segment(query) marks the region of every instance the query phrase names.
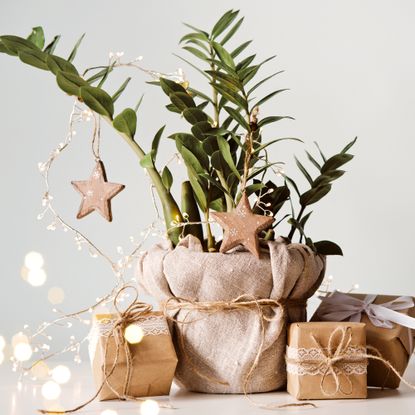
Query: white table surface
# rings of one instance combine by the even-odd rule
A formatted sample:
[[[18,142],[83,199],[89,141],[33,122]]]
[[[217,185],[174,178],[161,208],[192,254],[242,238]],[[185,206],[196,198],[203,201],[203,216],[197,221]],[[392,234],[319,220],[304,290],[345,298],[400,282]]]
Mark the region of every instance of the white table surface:
[[[34,383],[28,380],[19,392],[16,383],[16,376],[4,363],[0,368],[0,415],[35,415],[38,408],[49,409],[53,405],[68,409],[78,405],[92,396],[95,391],[91,376],[89,365],[86,361],[79,366],[68,365],[72,372],[72,378],[70,382],[62,387],[62,394],[58,402],[48,402],[43,399],[40,392],[42,382]],[[407,386],[402,385],[399,390],[387,390],[369,389],[369,399],[363,400],[334,400],[314,401],[319,408],[293,408],[282,410],[290,414],[308,413],[312,415],[340,415],[344,414],[353,415],[408,415],[415,414],[415,391],[410,390]],[[217,415],[221,414],[234,415],[240,415],[267,414],[271,411],[253,406],[243,395],[212,395],[196,393],[192,393],[173,387],[170,397],[170,402],[177,410],[161,409],[160,415]],[[98,415],[106,409],[111,409],[116,411],[118,415],[140,415],[140,403],[111,401],[103,402],[96,401],[79,412],[79,414]],[[296,402],[287,392],[273,392],[271,393],[251,395],[254,400],[261,403],[276,402],[280,404]],[[405,375],[408,380],[415,383],[415,363],[411,363]],[[159,398],[160,402],[169,400],[169,397]]]

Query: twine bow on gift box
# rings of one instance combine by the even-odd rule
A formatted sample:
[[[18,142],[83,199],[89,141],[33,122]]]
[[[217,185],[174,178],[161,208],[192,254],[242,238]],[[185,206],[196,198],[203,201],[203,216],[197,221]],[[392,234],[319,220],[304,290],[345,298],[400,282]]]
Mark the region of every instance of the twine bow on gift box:
[[[362,300],[340,292],[335,292],[326,297],[322,296],[317,297],[322,300],[318,313],[321,320],[336,321],[342,321],[347,320],[353,322],[361,322],[362,313],[366,313],[369,319],[374,326],[385,328],[393,328],[394,323],[407,327],[411,329],[415,329],[415,318],[408,316],[397,311],[411,309],[415,305],[413,299],[408,296],[402,296],[388,302],[381,304],[374,304],[377,295],[368,295]]]
[[[132,368],[132,357],[129,345],[124,336],[125,328],[131,324],[136,323],[143,314],[152,311],[152,305],[138,301],[138,292],[136,288],[132,286],[122,286],[114,296],[113,305],[116,311],[117,317],[114,321],[109,319],[110,327],[106,332],[106,338],[104,348],[103,369],[104,379],[93,397],[82,404],[72,409],[60,411],[54,410],[38,410],[43,414],[62,414],[73,413],[83,408],[92,402],[98,397],[105,385],[121,400],[130,400],[143,402],[145,399],[129,395],[128,392],[131,382]],[[126,358],[126,373],[121,394],[111,385],[110,379],[116,368],[119,361],[121,350],[124,351]],[[120,310],[118,306],[118,301],[120,294],[129,289],[133,290],[135,294],[134,299],[124,311]],[[107,361],[109,345],[109,339],[113,336],[116,346],[115,356],[110,368],[107,368]],[[158,403],[160,408],[174,409],[173,405],[162,403]]]

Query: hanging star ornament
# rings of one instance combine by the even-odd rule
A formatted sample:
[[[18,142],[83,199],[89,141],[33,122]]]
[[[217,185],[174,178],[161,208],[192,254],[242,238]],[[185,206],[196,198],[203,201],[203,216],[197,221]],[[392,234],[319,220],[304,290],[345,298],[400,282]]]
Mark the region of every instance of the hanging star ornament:
[[[111,183],[107,181],[104,165],[102,161],[98,160],[90,178],[84,181],[72,181],[71,183],[77,191],[81,194],[82,198],[81,204],[77,216],[79,220],[94,211],[99,212],[107,221],[112,222],[111,199],[121,192],[125,187],[123,184]]]
[[[220,250],[220,252],[226,252],[239,245],[242,245],[259,259],[259,244],[258,233],[268,228],[273,222],[274,218],[269,216],[257,215],[252,212],[246,192],[244,192],[237,206],[233,212],[214,212],[210,215],[221,225],[224,230],[224,235]]]

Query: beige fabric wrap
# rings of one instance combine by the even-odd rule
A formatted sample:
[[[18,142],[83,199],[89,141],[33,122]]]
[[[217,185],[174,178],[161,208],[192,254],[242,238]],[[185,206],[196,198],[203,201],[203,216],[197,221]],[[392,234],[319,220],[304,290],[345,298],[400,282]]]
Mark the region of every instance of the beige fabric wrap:
[[[198,239],[187,235],[174,250],[166,244],[157,244],[139,258],[136,278],[143,289],[162,303],[173,296],[196,301],[228,301],[245,294],[261,299],[290,300],[305,300],[313,294],[322,281],[325,270],[325,257],[314,254],[310,248],[301,244],[288,243],[282,238],[268,243],[269,253],[262,253],[260,260],[240,248],[225,254],[204,252]],[[221,311],[210,315],[196,311],[181,310],[174,316],[178,321],[186,320],[192,323],[183,325],[174,323],[173,334],[179,361],[175,378],[183,386],[192,391],[215,393],[243,393],[243,384],[258,352],[261,341],[261,322],[254,306],[251,310]],[[285,360],[286,324],[281,308],[267,308],[263,312],[274,321],[265,321],[265,343],[257,366],[249,380],[248,392],[267,392],[283,387],[286,382]],[[306,317],[305,306],[290,306],[287,311],[289,321],[304,321]],[[178,341],[177,329],[181,331],[184,342]],[[227,385],[219,384],[215,379],[229,383]]]

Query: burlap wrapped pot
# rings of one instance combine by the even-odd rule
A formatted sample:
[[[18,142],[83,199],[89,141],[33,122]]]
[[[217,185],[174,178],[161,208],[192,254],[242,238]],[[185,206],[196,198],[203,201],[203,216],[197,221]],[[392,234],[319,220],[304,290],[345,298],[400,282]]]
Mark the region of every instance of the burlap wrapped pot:
[[[286,305],[282,307],[261,307],[266,319],[259,317],[258,307],[219,311],[210,313],[180,308],[172,317],[186,324],[172,323],[173,336],[179,360],[175,379],[188,390],[211,393],[265,392],[279,389],[287,383],[285,366],[286,326],[288,322],[305,321],[306,317],[305,301],[315,292],[324,277],[325,267],[325,256],[317,255],[307,246],[288,242],[282,238],[267,242],[269,251],[262,252],[260,260],[241,248],[225,254],[204,252],[198,239],[189,234],[174,250],[166,244],[155,245],[140,257],[137,269],[137,277],[139,285],[162,304],[174,296],[198,302],[220,301],[227,302],[244,295],[257,299],[274,299]],[[254,360],[258,359],[252,372]]]

